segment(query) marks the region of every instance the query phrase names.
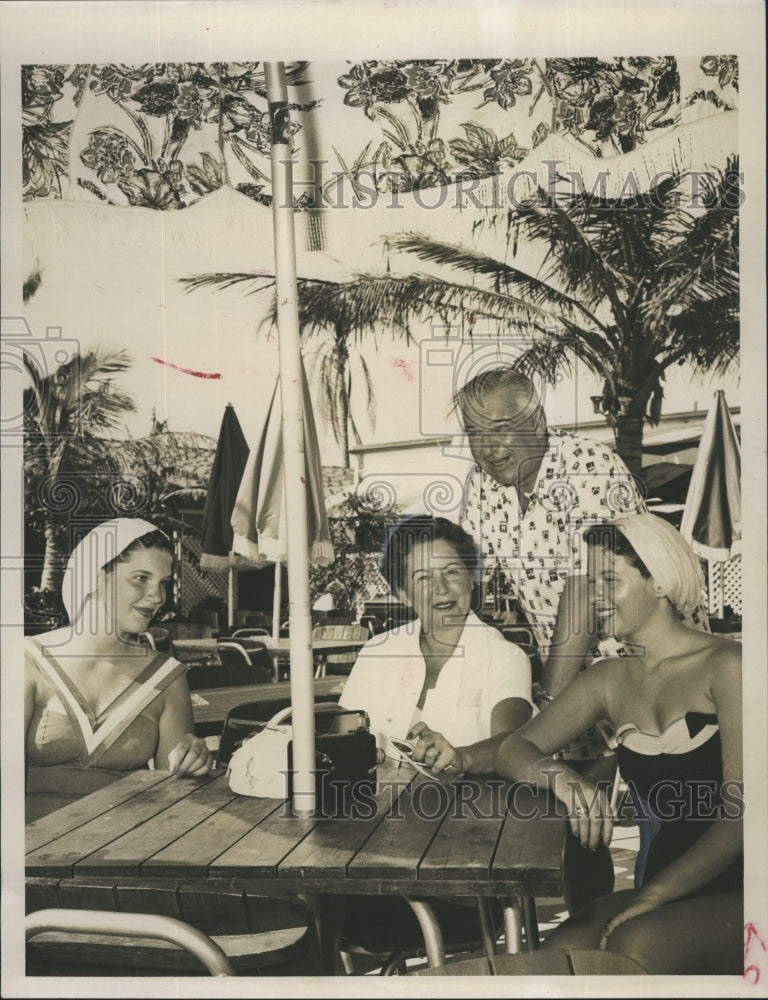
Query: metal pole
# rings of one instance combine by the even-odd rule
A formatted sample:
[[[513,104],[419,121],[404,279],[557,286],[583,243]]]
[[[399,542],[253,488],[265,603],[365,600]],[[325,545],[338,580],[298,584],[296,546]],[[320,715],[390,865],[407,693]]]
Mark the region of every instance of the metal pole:
[[[275,257],[276,291],[285,487],[288,546],[288,564],[290,623],[290,674],[293,734],[293,808],[298,813],[311,813],[315,807],[315,778],[314,695],[309,578],[309,546],[307,520],[306,474],[296,271],[289,116],[284,63],[264,63],[272,136],[272,199]]]
[[[272,638],[276,644],[280,634],[280,613],[282,601],[281,590],[282,574],[281,570],[282,564],[279,558],[275,564],[274,576],[273,605]]]

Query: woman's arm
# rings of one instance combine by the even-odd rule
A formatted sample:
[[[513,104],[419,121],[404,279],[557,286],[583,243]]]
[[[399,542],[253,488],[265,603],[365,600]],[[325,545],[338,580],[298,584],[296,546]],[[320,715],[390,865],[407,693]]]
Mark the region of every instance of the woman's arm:
[[[409,735],[419,739],[414,751],[414,759],[425,763],[437,775],[446,770],[452,778],[458,773],[482,774],[492,771],[497,750],[505,738],[530,719],[531,705],[525,699],[516,697],[502,700],[493,709],[491,715],[491,737],[468,746],[455,748],[441,734],[431,730],[423,721],[416,724]]]
[[[156,765],[159,769],[175,770],[177,776],[199,776],[208,772],[211,768],[212,760],[204,740],[194,735],[194,726],[191,700],[186,679],[182,674],[164,692],[164,706],[159,721],[159,739],[155,757]]]
[[[607,790],[597,788],[562,761],[552,759],[550,755],[568,744],[601,718],[606,717],[606,686],[610,671],[617,672],[617,664],[608,665],[600,661],[581,673],[550,703],[521,729],[503,741],[496,755],[495,770],[502,776],[518,782],[529,782],[548,789],[566,806],[572,831],[584,846],[594,849],[601,841],[607,845],[611,840],[613,823]]]
[[[24,720],[25,748],[28,734],[37,699],[37,669],[30,655],[25,653],[24,664]]]
[[[739,856],[743,849],[742,750],[741,647],[734,643],[732,649],[723,649],[712,668],[711,693],[718,719],[721,743],[723,782],[728,788],[728,808],[721,807],[719,816],[687,851],[661,871],[638,891],[630,905],[605,926],[601,947],[616,927],[635,916],[680,898],[700,888],[724,872]]]

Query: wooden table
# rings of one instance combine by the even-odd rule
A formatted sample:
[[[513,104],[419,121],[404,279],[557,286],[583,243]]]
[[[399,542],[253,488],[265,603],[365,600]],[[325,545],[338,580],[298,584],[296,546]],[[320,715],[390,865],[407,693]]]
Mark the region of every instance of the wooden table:
[[[430,913],[409,897],[447,893],[475,897],[502,897],[508,904],[505,915],[515,913],[514,897],[523,897],[535,948],[537,941],[533,896],[560,896],[566,824],[556,802],[542,793],[492,777],[445,786],[406,768],[381,767],[377,797],[355,815],[329,818],[290,817],[284,801],[236,796],[217,772],[200,779],[178,779],[164,771],[138,771],[26,827],[27,912],[50,906],[165,913],[194,924],[195,903],[204,889],[245,906],[248,892],[260,895],[315,894],[327,902],[336,894],[402,895],[411,902],[424,932],[430,965],[444,961],[441,935]],[[520,942],[507,936],[507,951],[519,950]],[[336,927],[325,928],[329,940]]]
[[[290,700],[290,682],[284,681],[272,684],[261,684],[205,689],[192,692],[193,714],[196,728],[218,724],[219,731],[228,711],[241,703],[252,701],[276,704],[275,712],[279,707],[279,702]],[[315,700],[341,692],[345,678],[339,677],[326,677],[314,680]]]

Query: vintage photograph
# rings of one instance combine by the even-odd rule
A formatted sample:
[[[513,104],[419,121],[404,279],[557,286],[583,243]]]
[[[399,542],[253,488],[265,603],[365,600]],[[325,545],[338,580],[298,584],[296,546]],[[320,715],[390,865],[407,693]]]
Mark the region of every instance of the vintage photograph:
[[[765,821],[765,462],[764,99],[763,9],[755,4],[692,3],[667,36],[616,4],[625,31],[568,34],[560,14],[603,10],[598,4],[542,3],[551,35],[514,26],[528,5],[463,4],[283,4],[295,20],[280,25],[272,2],[219,5],[5,3],[3,51],[3,921],[19,936],[4,952],[4,996],[194,996],[211,986],[247,997],[265,976],[269,995],[381,995],[365,977],[386,977],[392,995],[459,995],[453,976],[474,976],[481,995],[600,995],[646,995],[653,975],[677,995],[766,996],[768,945]],[[84,26],[79,39],[43,45],[29,25],[33,7]],[[474,26],[417,42],[413,31],[446,9]],[[345,17],[383,30],[381,45],[338,27]]]

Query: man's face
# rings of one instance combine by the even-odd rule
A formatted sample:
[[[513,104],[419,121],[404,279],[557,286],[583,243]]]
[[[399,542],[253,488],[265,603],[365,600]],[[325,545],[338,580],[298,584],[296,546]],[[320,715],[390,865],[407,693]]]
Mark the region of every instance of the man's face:
[[[481,396],[469,396],[462,403],[462,417],[473,457],[483,471],[503,486],[514,486],[519,491],[530,492],[547,446],[547,429],[538,401],[521,390],[501,385],[484,391]]]

